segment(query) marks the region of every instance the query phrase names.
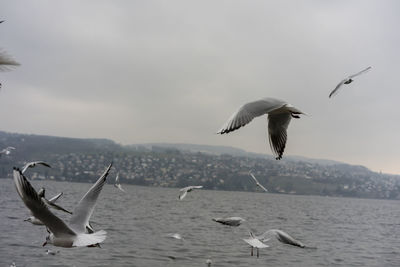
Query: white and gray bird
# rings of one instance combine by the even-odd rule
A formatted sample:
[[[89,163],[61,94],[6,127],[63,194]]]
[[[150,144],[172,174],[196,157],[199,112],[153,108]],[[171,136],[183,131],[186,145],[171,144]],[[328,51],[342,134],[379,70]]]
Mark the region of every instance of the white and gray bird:
[[[120,191],[125,192],[125,190],[124,190],[119,182],[119,173],[117,173],[114,185],[114,187],[118,188]]]
[[[24,176],[19,169],[14,168],[13,175],[17,191],[24,203],[31,211],[33,215],[45,224],[50,233],[46,238],[46,242],[42,245],[44,246],[48,243],[55,246],[66,247],[70,247],[91,246],[103,242],[106,238],[106,231],[102,230],[89,234],[86,233],[89,220],[94,210],[98,198],[106,181],[106,179],[112,166],[111,163],[102,175],[83,197],[75,208],[72,216],[68,224],[50,212],[42,198],[40,198],[35,190]]]
[[[38,165],[42,165],[46,167],[51,168],[51,166],[47,163],[43,161],[32,161],[34,162],[29,162],[27,163],[23,166],[21,171],[23,175],[27,170],[29,168],[33,168],[37,166]]]
[[[259,249],[262,248],[268,248],[269,246],[260,241],[257,237],[256,238],[252,232],[250,232],[250,238],[247,239],[243,239],[243,241],[244,241],[250,245],[251,249],[251,256],[253,256],[253,249],[256,248],[257,254],[257,259],[259,256]]]
[[[286,244],[303,248],[305,248],[305,245],[301,242],[295,239],[285,232],[281,230],[273,229],[267,231],[261,235],[257,236],[254,237],[265,242],[269,240],[269,237],[274,236],[278,239],[277,240],[285,244]]]
[[[7,147],[3,149],[0,151],[0,155],[2,154],[9,155],[13,149],[14,151],[15,149],[15,147],[14,147],[8,146],[10,147]]]
[[[250,175],[256,183],[256,185],[266,192],[268,192],[268,191],[264,186],[260,184],[254,175],[250,172],[249,173]]]
[[[179,200],[182,200],[187,194],[189,192],[193,191],[195,189],[200,189],[204,187],[202,186],[187,186],[189,187],[185,187],[181,189],[180,190],[180,195],[178,197]]]
[[[222,134],[229,133],[238,129],[248,124],[255,118],[268,113],[268,136],[271,149],[275,155],[277,160],[281,159],[285,149],[287,138],[287,129],[290,122],[291,118],[300,118],[299,114],[306,114],[285,101],[273,98],[265,98],[263,99],[247,103],[241,106],[229,119],[217,133]]]
[[[353,78],[366,72],[370,70],[371,68],[371,66],[370,66],[365,69],[355,74],[349,76],[341,81],[329,95],[329,99],[330,98],[338,93],[339,89],[345,84],[349,84],[354,81]]]
[[[226,218],[213,218],[212,220],[214,221],[222,224],[236,227],[242,224],[242,223],[246,220],[240,217],[228,217]]]

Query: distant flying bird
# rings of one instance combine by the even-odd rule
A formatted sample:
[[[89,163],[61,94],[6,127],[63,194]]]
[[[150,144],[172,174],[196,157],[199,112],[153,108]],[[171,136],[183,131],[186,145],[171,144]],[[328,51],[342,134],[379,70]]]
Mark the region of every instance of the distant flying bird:
[[[329,98],[337,94],[338,90],[345,84],[349,84],[355,80],[351,79],[366,72],[370,70],[371,68],[372,67],[367,67],[367,68],[355,74],[351,75],[348,77],[342,80],[329,95]]]
[[[21,64],[19,63],[13,59],[13,58],[3,51],[0,51],[0,71],[7,71],[12,69],[13,67],[18,66]]]
[[[299,114],[305,114],[287,102],[273,98],[266,98],[256,101],[247,103],[243,105],[237,110],[217,133],[222,134],[229,133],[238,129],[248,124],[256,117],[268,114],[268,133],[271,149],[276,156],[277,161],[281,159],[286,145],[287,137],[287,129],[290,122],[291,118],[300,118]]]
[[[119,174],[118,172],[115,180],[114,188],[115,187],[122,191],[123,192],[125,192],[125,190],[124,190],[119,182]]]
[[[256,183],[256,185],[266,192],[268,192],[268,191],[264,186],[260,184],[254,175],[250,172],[249,173],[250,175]]]
[[[305,245],[301,242],[295,239],[285,232],[281,230],[274,229],[266,231],[264,234],[258,236],[254,236],[258,239],[265,241],[269,240],[269,237],[267,240],[267,237],[274,236],[281,242],[285,244],[287,244],[298,247],[305,248]]]
[[[33,168],[37,165],[39,164],[49,168],[51,168],[51,166],[47,163],[43,161],[33,161],[35,162],[30,162],[25,164],[22,169],[21,172],[23,175],[27,170],[29,168]]]
[[[257,259],[259,256],[259,249],[262,248],[268,248],[269,246],[260,241],[258,238],[257,239],[251,231],[250,234],[250,238],[246,239],[243,239],[243,241],[244,241],[250,245],[251,249],[251,256],[253,256],[253,249],[256,248],[257,252]]]
[[[8,146],[10,147],[7,147],[1,150],[0,153],[0,157],[1,155],[2,154],[9,155],[11,152],[11,151],[15,149],[15,147]]]
[[[226,225],[237,227],[237,226],[242,225],[240,224],[246,220],[240,217],[228,217],[226,218],[213,218],[212,220],[219,223]]]
[[[195,189],[200,189],[204,187],[202,186],[190,186],[180,189],[180,193],[181,192],[179,196],[178,197],[179,200],[182,200],[187,194],[189,192],[193,191]]]
[[[24,176],[19,169],[14,168],[13,175],[17,191],[24,203],[31,211],[34,216],[44,223],[49,231],[49,234],[46,238],[46,242],[42,245],[44,246],[48,243],[55,246],[66,247],[71,247],[88,246],[103,242],[106,238],[106,232],[103,230],[89,234],[86,233],[89,220],[94,210],[95,205],[111,168],[112,164],[111,163],[102,175],[83,197],[78,203],[68,224],[50,212],[43,200],[40,198],[35,190]]]

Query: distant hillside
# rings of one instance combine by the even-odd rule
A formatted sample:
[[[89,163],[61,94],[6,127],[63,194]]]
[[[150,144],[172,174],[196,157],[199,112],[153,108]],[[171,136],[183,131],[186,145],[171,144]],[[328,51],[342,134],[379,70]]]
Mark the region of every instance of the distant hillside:
[[[0,148],[11,146],[17,148],[9,155],[1,155],[0,160],[0,178],[11,177],[13,166],[21,166],[26,162],[36,160],[44,160],[50,163],[52,168],[39,167],[28,170],[27,175],[33,179],[49,179],[80,182],[94,182],[109,163],[114,161],[114,169],[110,176],[115,176],[117,170],[120,174],[120,182],[140,185],[168,187],[180,187],[197,184],[202,185],[208,189],[246,191],[260,191],[248,174],[250,170],[268,190],[274,193],[357,197],[395,199],[400,199],[400,176],[375,173],[362,166],[355,166],[328,160],[311,159],[300,157],[286,157],[280,161],[275,160],[269,155],[250,153],[240,149],[227,147],[181,144],[150,144],[122,146],[110,140],[102,139],[82,139],[10,133],[0,132]]]
[[[144,144],[138,144],[130,145],[129,147],[139,150],[143,150],[152,151],[166,149],[175,149],[184,152],[190,152],[194,153],[197,152],[211,154],[219,155],[226,154],[234,156],[273,159],[273,155],[248,152],[242,149],[226,146],[221,146],[201,145],[195,144],[173,143],[148,143]],[[301,156],[291,156],[285,155],[285,160],[292,161],[297,161],[315,163],[325,165],[343,164],[345,163],[332,160],[322,159],[314,159]]]

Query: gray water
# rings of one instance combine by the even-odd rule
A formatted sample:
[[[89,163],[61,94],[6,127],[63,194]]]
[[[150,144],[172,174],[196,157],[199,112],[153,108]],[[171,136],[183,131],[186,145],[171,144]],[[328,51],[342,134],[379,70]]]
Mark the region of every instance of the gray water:
[[[0,266],[9,266],[13,261],[18,266],[206,266],[205,261],[210,258],[213,262],[212,266],[396,266],[400,266],[400,201],[395,201],[284,195],[262,193],[232,192],[199,190],[189,193],[183,201],[177,201],[178,189],[145,187],[125,185],[126,194],[108,184],[104,187],[92,217],[93,225],[96,230],[106,229],[108,235],[101,248],[61,248],[50,245],[41,247],[47,234],[44,227],[32,225],[23,221],[30,214],[18,195],[11,179],[0,179]],[[275,240],[268,241],[270,247],[260,250],[260,258],[250,257],[250,249],[242,239],[249,237],[245,226],[234,228],[213,222],[212,217],[240,216],[247,220],[246,224],[258,234],[270,229],[281,229],[312,248],[304,249],[282,244]],[[86,184],[44,181],[32,181],[33,186],[37,189],[46,186],[46,195],[50,197],[61,191],[65,194],[58,203],[71,210],[92,184]],[[183,241],[164,236],[169,233],[178,233],[182,235]],[[61,252],[56,255],[45,255],[46,248]],[[60,217],[68,218],[68,214],[57,213]]]

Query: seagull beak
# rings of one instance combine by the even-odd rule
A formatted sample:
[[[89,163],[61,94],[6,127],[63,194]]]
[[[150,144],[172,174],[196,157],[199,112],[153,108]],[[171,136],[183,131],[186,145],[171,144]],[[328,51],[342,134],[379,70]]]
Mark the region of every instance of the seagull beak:
[[[46,246],[47,242],[48,241],[45,241],[42,246],[44,246],[42,247]]]
[[[24,221],[28,221],[30,219],[24,219]]]

